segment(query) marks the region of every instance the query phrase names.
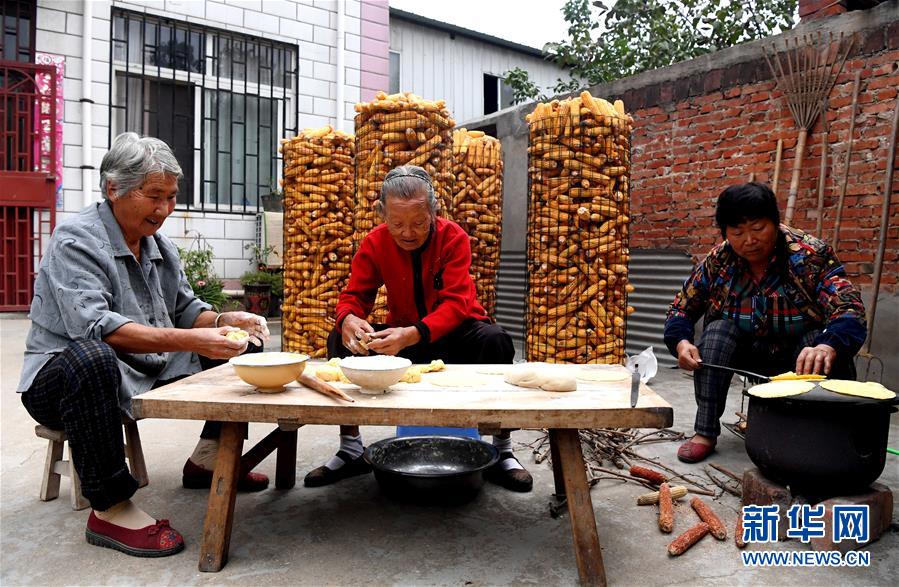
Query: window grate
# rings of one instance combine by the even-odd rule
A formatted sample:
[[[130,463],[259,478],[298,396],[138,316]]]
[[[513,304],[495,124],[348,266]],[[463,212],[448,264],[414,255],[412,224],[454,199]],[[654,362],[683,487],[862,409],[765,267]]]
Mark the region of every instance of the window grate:
[[[110,55],[110,142],[117,133],[132,131],[161,138],[172,147],[184,173],[178,196],[178,209],[245,214],[254,214],[261,209],[261,198],[277,189],[281,171],[279,139],[297,135],[299,66],[297,46],[271,40],[117,8],[113,9]]]
[[[35,23],[36,3],[32,0],[3,0],[0,4],[0,60],[33,63],[35,50]]]

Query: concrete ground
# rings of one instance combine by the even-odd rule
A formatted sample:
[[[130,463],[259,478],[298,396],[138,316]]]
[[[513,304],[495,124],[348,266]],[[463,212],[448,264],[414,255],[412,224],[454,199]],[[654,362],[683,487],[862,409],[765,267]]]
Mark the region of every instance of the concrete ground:
[[[37,498],[47,443],[33,436],[33,424],[14,391],[19,376],[28,321],[21,315],[0,315],[0,361],[2,468],[0,479],[0,585],[360,585],[494,585],[517,584],[570,585],[578,581],[567,514],[555,520],[547,511],[554,485],[549,465],[535,465],[527,447],[517,452],[535,476],[535,488],[530,494],[515,494],[489,484],[472,503],[452,508],[410,506],[385,499],[372,476],[355,478],[327,488],[266,491],[238,496],[229,563],[219,574],[199,573],[197,564],[207,492],[181,488],[180,468],[192,449],[201,426],[198,422],[146,420],[139,422],[151,482],[134,499],[151,514],[167,518],[184,534],[187,546],[183,553],[166,559],[137,559],[86,544],[83,533],[88,511],[74,512],[68,503],[68,480],[63,479],[60,499],[44,503]],[[731,537],[722,543],[707,537],[679,559],[668,558],[666,548],[671,537],[658,533],[655,507],[636,507],[635,500],[644,488],[603,480],[591,491],[609,584],[672,587],[686,585],[894,585],[899,572],[899,533],[896,525],[868,549],[872,556],[870,568],[745,568]],[[675,430],[690,431],[694,411],[691,380],[674,370],[664,370],[649,384],[675,407]],[[335,450],[337,427],[309,426],[299,429],[298,476],[325,461]],[[740,439],[725,431],[712,461],[739,472],[751,466]],[[641,446],[641,454],[661,457],[664,463],[682,472],[702,472],[702,466],[681,464],[675,459],[676,442]],[[726,494],[712,505],[732,531],[737,517],[738,499]],[[899,491],[899,457],[890,456],[880,481]],[[695,515],[685,502],[677,507],[675,534],[694,524]],[[364,428],[367,442],[393,435],[390,428]],[[899,421],[893,416],[889,445],[899,448]],[[251,443],[265,435],[270,427],[257,424],[250,427]],[[516,433],[513,439],[526,443],[539,437],[535,430]],[[274,457],[260,464],[260,470],[274,477]],[[773,546],[779,550],[803,550],[802,544],[791,542]],[[739,407],[736,388],[727,415]]]

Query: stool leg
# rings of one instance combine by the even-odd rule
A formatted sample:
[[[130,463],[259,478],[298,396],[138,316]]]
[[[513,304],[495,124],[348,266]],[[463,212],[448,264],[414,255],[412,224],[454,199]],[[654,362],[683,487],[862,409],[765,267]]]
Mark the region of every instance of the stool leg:
[[[134,421],[124,423],[125,445],[126,456],[128,459],[132,476],[138,481],[138,486],[141,487],[148,485],[149,481],[144,456],[142,452],[142,446],[137,423]]]
[[[57,498],[59,494],[61,475],[55,472],[55,464],[63,459],[64,442],[49,440],[40,493],[40,499],[43,501],[49,501]]]
[[[71,447],[69,447],[69,466],[71,485],[71,501],[73,510],[82,510],[89,507],[89,503],[82,494],[80,479],[77,472],[74,467]]]

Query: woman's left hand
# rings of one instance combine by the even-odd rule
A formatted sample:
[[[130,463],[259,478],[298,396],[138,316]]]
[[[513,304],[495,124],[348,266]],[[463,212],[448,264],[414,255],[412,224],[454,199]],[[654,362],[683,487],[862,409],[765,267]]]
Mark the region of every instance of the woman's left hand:
[[[811,374],[819,374],[826,375],[830,373],[833,363],[836,358],[836,350],[831,346],[824,344],[820,344],[814,347],[806,347],[802,349],[796,361],[795,372],[800,375]]]
[[[257,346],[262,346],[264,342],[268,341],[270,335],[266,320],[264,317],[244,311],[223,312],[218,322],[218,326],[230,326],[239,328],[247,332],[250,336],[250,340],[254,342]]]

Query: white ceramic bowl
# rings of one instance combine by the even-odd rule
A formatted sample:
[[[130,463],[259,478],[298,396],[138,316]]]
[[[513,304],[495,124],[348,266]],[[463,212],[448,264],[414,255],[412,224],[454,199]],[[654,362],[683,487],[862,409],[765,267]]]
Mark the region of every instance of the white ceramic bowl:
[[[251,353],[232,358],[228,361],[233,365],[236,373],[244,382],[257,387],[259,392],[266,393],[276,393],[285,390],[284,386],[294,380],[302,374],[309,357],[303,354],[283,352],[264,352],[260,353]]]
[[[370,394],[384,394],[390,386],[400,381],[406,371],[412,364],[410,360],[404,358],[384,355],[374,356],[355,356],[342,359],[340,365],[342,371],[350,381],[361,388],[361,393]]]

